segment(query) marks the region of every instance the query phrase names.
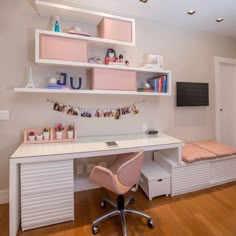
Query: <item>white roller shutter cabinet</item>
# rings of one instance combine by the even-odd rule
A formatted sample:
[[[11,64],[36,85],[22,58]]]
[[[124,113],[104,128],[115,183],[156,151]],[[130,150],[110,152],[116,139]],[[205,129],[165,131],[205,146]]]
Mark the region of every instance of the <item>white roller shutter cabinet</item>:
[[[22,231],[26,230],[67,221],[74,220],[74,189],[73,160],[67,160],[65,161],[44,162],[36,163],[27,163],[21,164],[21,174],[20,172],[21,180],[21,221]]]
[[[172,196],[197,190],[204,188],[208,186],[209,186],[210,180],[210,163],[200,163],[202,164],[189,166],[180,167],[172,169]]]

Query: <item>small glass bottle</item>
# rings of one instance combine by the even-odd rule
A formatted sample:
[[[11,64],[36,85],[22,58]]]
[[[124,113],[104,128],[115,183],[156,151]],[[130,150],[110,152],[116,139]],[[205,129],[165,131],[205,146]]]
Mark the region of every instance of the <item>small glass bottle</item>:
[[[56,16],[53,30],[55,32],[61,32],[59,21],[59,17],[57,16]]]

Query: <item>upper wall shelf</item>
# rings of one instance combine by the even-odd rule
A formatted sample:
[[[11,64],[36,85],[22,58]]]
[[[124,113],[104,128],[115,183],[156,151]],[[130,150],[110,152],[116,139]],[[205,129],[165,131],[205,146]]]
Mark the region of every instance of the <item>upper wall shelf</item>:
[[[139,95],[144,96],[142,95],[149,96],[169,96],[172,94],[168,93],[164,93],[144,92],[128,91],[108,90],[82,90],[62,89],[56,89],[36,88],[14,88],[14,92],[19,93],[41,93],[68,94],[84,94],[93,95],[91,94],[98,95]]]
[[[70,7],[67,2],[63,4],[63,0],[62,2],[61,0],[62,4],[53,3],[52,1],[42,0],[36,0],[35,2],[37,9],[38,13],[42,16],[47,16],[49,17],[58,15],[58,16],[62,17],[67,20],[79,21],[87,23],[98,23],[105,17],[112,18],[114,19],[127,21],[134,22],[134,19],[130,18],[124,17],[108,14],[101,12],[88,10],[77,7],[76,4],[70,3]]]
[[[35,2],[37,10],[40,16],[44,16],[51,17],[58,16],[63,19],[67,20],[71,20],[81,22],[93,24],[98,25],[104,18],[108,18],[121,21],[130,22],[132,26],[132,40],[133,41],[126,45],[135,46],[135,20],[131,18],[129,18],[113,15],[100,12],[83,9],[78,7],[74,4],[74,6],[71,2],[70,6],[64,4],[68,4],[68,2],[63,4],[63,0],[62,2],[61,0],[62,4],[55,3],[51,1],[40,0],[36,0]]]

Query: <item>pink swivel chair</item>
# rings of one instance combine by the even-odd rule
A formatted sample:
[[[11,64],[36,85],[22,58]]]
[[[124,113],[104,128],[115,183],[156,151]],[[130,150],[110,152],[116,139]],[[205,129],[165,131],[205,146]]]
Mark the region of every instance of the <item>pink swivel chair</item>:
[[[144,153],[141,151],[136,154],[120,154],[117,158],[113,164],[109,169],[99,166],[94,167],[91,173],[90,177],[90,181],[113,192],[118,195],[116,204],[108,199],[103,198],[101,202],[101,207],[104,208],[107,202],[116,208],[105,214],[94,221],[93,220],[92,231],[94,234],[98,233],[99,229],[97,225],[100,222],[108,218],[116,215],[120,215],[123,233],[124,236],[127,235],[125,215],[128,213],[132,213],[146,218],[148,226],[151,228],[153,227],[153,222],[150,216],[141,212],[131,209],[125,207],[130,203],[134,202],[134,198],[131,197],[124,202],[124,194],[128,192],[138,182],[141,171]]]

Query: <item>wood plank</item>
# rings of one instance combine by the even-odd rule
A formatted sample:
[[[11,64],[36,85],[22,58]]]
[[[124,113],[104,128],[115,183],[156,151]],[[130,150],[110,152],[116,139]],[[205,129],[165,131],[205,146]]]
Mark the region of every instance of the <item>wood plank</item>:
[[[142,211],[151,215],[155,224],[155,228],[151,229],[147,227],[146,220],[136,216],[128,215],[126,219],[127,221],[128,234],[136,236],[145,235],[149,236],[154,235],[162,236],[177,235],[185,236],[201,235],[216,236],[225,235],[230,236],[236,235],[236,226],[235,222],[236,216],[236,182],[232,183],[178,196],[173,198],[164,196],[155,198],[150,202],[140,188],[136,193],[128,193],[127,196],[131,195],[135,195],[135,204],[130,207]],[[97,217],[111,209],[110,205],[105,209],[100,209],[100,199],[105,196],[115,201],[116,195],[104,189],[101,188],[92,190],[75,193],[75,221],[41,228],[23,232],[19,229],[18,236],[39,236],[43,235],[58,236],[88,236],[93,235],[91,232],[91,222]],[[103,222],[99,223],[100,231],[97,235],[117,236],[122,235],[121,224],[118,216]],[[9,236],[8,225],[8,204],[0,205],[0,236]]]

